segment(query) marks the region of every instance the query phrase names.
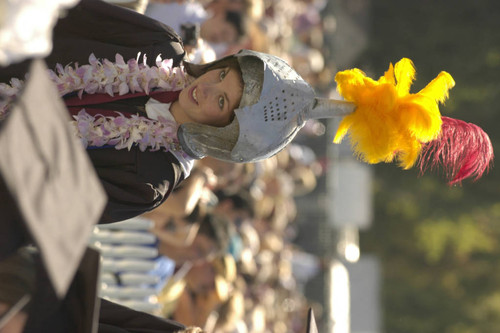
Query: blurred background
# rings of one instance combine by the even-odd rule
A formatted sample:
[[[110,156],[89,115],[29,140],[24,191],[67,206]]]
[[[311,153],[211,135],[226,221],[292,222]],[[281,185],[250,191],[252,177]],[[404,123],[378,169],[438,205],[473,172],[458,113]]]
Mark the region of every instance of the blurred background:
[[[374,166],[374,218],[372,228],[361,236],[361,252],[376,254],[381,264],[382,280],[381,298],[383,310],[383,325],[386,332],[494,332],[498,326],[499,315],[498,280],[499,240],[498,207],[498,170],[492,169],[489,175],[475,183],[464,182],[463,186],[447,187],[439,173],[418,177],[415,171],[404,172],[388,165]],[[369,45],[356,64],[367,71],[380,74],[388,62],[406,56],[413,60],[417,69],[417,81],[414,88],[419,89],[428,82],[442,69],[452,74],[456,82],[449,99],[441,109],[442,114],[478,124],[489,134],[494,147],[498,147],[498,134],[496,128],[499,110],[495,102],[499,94],[500,83],[496,77],[499,70],[498,22],[494,17],[499,14],[499,5],[490,1],[455,3],[451,1],[429,2],[401,1],[373,2]]]
[[[500,230],[499,177],[495,169],[477,182],[466,181],[462,186],[448,186],[441,169],[420,176],[417,170],[404,171],[392,164],[370,166],[359,163],[352,156],[348,144],[332,145],[337,121],[307,123],[292,146],[273,160],[254,165],[246,165],[236,173],[247,180],[232,181],[233,194],[245,192],[252,198],[252,209],[244,224],[240,219],[236,232],[243,241],[242,249],[235,258],[238,278],[233,280],[244,296],[241,316],[250,332],[302,332],[305,309],[314,308],[320,332],[494,332],[500,323],[500,256],[499,237]],[[417,78],[411,92],[418,92],[442,70],[451,73],[456,82],[449,99],[441,108],[442,114],[477,124],[489,134],[494,146],[499,142],[496,130],[500,115],[496,102],[500,94],[500,3],[484,0],[461,2],[452,1],[288,0],[214,0],[200,4],[209,12],[236,10],[246,22],[244,31],[237,39],[212,42],[208,40],[193,42],[191,60],[203,62],[245,48],[271,53],[283,57],[314,87],[320,96],[336,97],[334,78],[336,71],[357,67],[376,80],[392,64],[404,57],[412,59],[417,70]],[[166,1],[119,3],[147,14]],[[224,188],[227,192],[230,181],[226,178]],[[248,233],[256,235],[253,244]]]

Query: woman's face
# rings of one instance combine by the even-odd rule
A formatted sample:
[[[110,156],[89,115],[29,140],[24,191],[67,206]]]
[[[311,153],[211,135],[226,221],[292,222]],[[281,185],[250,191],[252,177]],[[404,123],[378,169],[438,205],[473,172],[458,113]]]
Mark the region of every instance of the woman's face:
[[[194,122],[218,127],[222,127],[228,125],[232,118],[234,110],[239,104],[242,96],[243,89],[241,75],[239,71],[230,67],[226,67],[209,71],[199,77],[188,86],[182,90],[177,101],[172,104],[170,111],[178,123]]]

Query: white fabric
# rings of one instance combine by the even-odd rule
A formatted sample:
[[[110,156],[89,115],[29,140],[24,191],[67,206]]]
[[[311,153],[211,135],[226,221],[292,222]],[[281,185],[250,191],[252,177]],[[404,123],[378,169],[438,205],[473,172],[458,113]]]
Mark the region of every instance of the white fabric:
[[[215,53],[217,58],[220,58],[227,54],[226,53],[228,49],[229,45],[228,43],[208,43]]]
[[[94,224],[100,219],[106,203],[106,195],[88,156],[68,125],[70,117],[47,73],[47,68],[42,60],[31,61],[29,70],[30,76],[13,106],[8,121],[3,122],[0,134],[0,173],[20,212],[25,226],[40,250],[44,265],[57,296],[61,297],[65,295],[85,251],[87,241]],[[0,224],[5,221],[2,215]],[[3,239],[9,235],[2,235]]]
[[[197,2],[191,2],[187,1],[180,4],[176,2],[168,3],[149,3],[146,9],[145,15],[157,20],[171,27],[179,34],[181,34],[180,28],[182,24],[190,23],[194,24],[201,23],[207,19],[207,13],[201,4]]]
[[[74,6],[80,1],[78,0],[0,0],[0,65],[5,66],[33,57],[43,57],[48,55],[52,49],[52,30],[59,16],[59,11],[64,8]]]
[[[124,221],[115,223],[98,225],[94,229],[89,244],[101,253],[100,285],[99,296],[136,310],[156,314],[161,310],[162,305],[158,302],[157,295],[164,287],[169,279],[173,276],[175,268],[175,261],[159,254],[157,245],[158,239],[149,229],[154,222],[143,217],[137,217]]]
[[[172,115],[169,110],[171,103],[163,103],[156,100],[151,97],[146,104],[145,107],[148,118],[156,120],[161,116],[169,120],[176,121]],[[176,158],[179,162],[184,173],[184,178],[187,178],[189,176],[194,164],[194,160],[182,153],[177,151],[170,151]]]

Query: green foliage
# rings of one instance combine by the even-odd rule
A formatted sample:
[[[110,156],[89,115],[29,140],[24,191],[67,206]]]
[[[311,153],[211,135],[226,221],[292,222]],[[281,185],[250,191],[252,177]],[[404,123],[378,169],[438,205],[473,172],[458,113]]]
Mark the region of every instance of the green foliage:
[[[465,181],[463,186],[449,187],[439,172],[419,176],[416,170],[403,171],[394,165],[376,165],[375,217],[372,229],[361,235],[361,251],[379,254],[383,265],[384,278],[383,289],[384,327],[386,332],[496,332],[500,324],[500,179],[495,169],[476,183]],[[382,75],[390,62],[395,63],[404,56],[414,60],[418,76],[412,91],[421,89],[442,70],[448,71],[455,78],[456,86],[450,93],[450,98],[441,109],[442,114],[478,124],[489,134],[494,146],[498,146],[499,138],[497,129],[500,123],[500,35],[500,2],[482,0],[474,1],[414,1],[387,0],[372,2],[372,18],[371,45],[360,61],[362,69],[376,77]]]
[[[429,219],[423,221],[415,227],[416,246],[423,252],[427,261],[431,264],[435,264],[442,260],[447,250],[459,259],[465,259],[474,253],[483,252],[490,253],[494,248],[497,240],[484,228],[472,217],[463,215],[459,217],[457,221],[447,218],[442,218],[437,220]]]

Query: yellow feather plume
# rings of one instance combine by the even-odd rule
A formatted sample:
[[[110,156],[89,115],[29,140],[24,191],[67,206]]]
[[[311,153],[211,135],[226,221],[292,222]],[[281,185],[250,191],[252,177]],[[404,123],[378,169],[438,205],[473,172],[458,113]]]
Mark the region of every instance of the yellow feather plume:
[[[337,74],[335,78],[338,90],[345,100],[352,102],[357,106],[355,112],[345,117],[341,122],[334,139],[334,143],[340,143],[345,135],[349,134],[354,152],[359,158],[368,163],[391,162],[396,159],[403,168],[407,169],[412,167],[420,154],[422,144],[437,138],[440,132],[442,122],[438,104],[443,102],[448,96],[448,92],[454,85],[454,81],[450,74],[442,72],[422,90],[415,94],[410,94],[410,88],[415,78],[416,72],[411,60],[404,58],[393,67],[391,63],[389,68],[377,82],[358,69],[346,70]]]

